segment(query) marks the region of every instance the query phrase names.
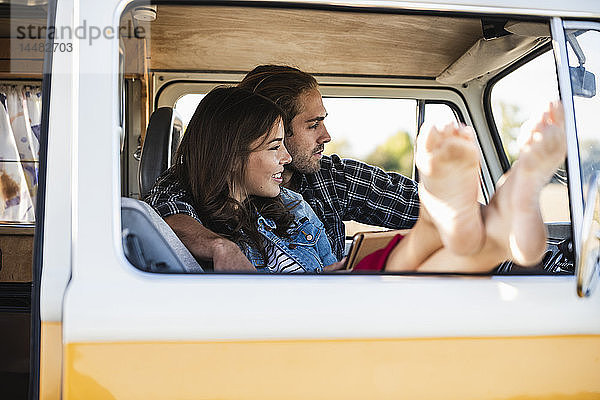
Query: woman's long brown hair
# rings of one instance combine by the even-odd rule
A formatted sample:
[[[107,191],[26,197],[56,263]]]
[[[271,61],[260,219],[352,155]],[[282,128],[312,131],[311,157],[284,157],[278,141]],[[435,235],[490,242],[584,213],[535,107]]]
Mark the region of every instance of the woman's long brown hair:
[[[235,186],[239,185],[245,173],[249,154],[257,149],[251,147],[254,142],[263,137],[265,141],[272,128],[283,119],[283,113],[277,105],[265,97],[236,87],[216,87],[202,99],[190,121],[176,155],[175,170],[179,180],[193,197],[193,205],[204,225],[209,229],[237,243],[242,243],[257,249],[265,256],[264,246],[257,228],[258,213],[276,223],[275,235],[286,237],[294,221],[294,217],[284,205],[280,197],[270,198],[250,196],[241,203],[234,199],[232,191]]]

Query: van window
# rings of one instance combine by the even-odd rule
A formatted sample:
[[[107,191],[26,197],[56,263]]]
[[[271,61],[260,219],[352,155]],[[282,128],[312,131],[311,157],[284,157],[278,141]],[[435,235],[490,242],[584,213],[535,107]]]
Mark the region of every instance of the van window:
[[[196,93],[192,94],[187,94],[178,99],[175,104],[174,108],[182,119],[183,127],[183,131],[185,132],[195,110],[205,94],[199,94]]]
[[[413,174],[414,141],[416,134],[416,100],[409,99],[377,98],[324,97],[323,102],[328,114],[326,125],[332,140],[325,147],[325,154],[336,154],[343,158],[353,158],[379,167],[384,170],[397,172],[409,177]],[[346,236],[351,237],[358,232],[384,230],[386,228],[364,224],[354,221],[345,221],[346,231]]]
[[[12,224],[33,223],[35,219],[35,211],[34,207],[37,191],[37,187],[39,163],[39,140],[41,121],[41,87],[37,84],[3,84],[0,80],[0,187],[2,188],[0,206],[0,222]]]
[[[519,148],[518,138],[522,128],[526,129],[528,125],[528,118],[535,118],[547,108],[548,103],[559,98],[558,91],[556,70],[552,51],[548,51],[510,73],[498,81],[493,87],[491,94],[491,107],[493,116],[506,156],[511,164],[518,158]],[[570,222],[570,217],[566,171],[563,165],[542,191],[540,203],[543,217],[545,222]]]
[[[458,122],[458,118],[454,111],[448,103],[441,103],[427,102],[425,106],[425,117],[424,122],[438,126],[442,126],[447,124],[454,123]]]
[[[388,171],[394,171],[410,177],[412,173],[413,163],[413,148],[416,130],[416,101],[411,99],[328,97],[324,96],[323,102],[328,114],[325,123],[332,140],[325,147],[325,154],[336,154],[343,158],[352,158],[364,161]],[[205,94],[189,94],[181,97],[176,103],[174,107],[181,117],[186,128],[198,104]]]
[[[575,118],[579,145],[580,163],[580,168],[584,194],[587,194],[589,183],[600,170],[600,141],[598,137],[598,112],[600,104],[599,94],[590,92],[578,95],[574,93]],[[568,58],[572,84],[575,80],[574,75],[581,74],[584,69],[586,73],[586,86],[598,88],[597,79],[600,73],[600,58],[597,53],[600,48],[600,32],[593,30],[567,30],[565,32],[570,43],[568,47]],[[573,47],[578,48],[578,55],[573,51]]]

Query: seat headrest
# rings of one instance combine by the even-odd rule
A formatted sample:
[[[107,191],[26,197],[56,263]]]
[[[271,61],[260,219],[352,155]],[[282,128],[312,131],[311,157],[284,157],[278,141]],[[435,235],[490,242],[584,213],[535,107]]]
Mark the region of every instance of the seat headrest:
[[[194,273],[203,272],[203,269],[165,221],[161,218],[151,206],[142,201],[129,198],[121,198],[121,216],[123,248],[126,258],[136,267],[149,272],[176,273]],[[204,265],[210,267],[209,262]]]
[[[145,198],[161,173],[167,170],[171,165],[181,139],[183,128],[183,124],[181,119],[177,113],[170,107],[161,107],[154,111],[150,118],[143,145],[138,172],[138,176],[140,188],[140,199]]]

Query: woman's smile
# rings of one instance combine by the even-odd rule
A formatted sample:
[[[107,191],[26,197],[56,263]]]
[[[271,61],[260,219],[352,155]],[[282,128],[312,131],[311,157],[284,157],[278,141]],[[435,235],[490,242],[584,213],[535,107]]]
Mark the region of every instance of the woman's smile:
[[[284,171],[281,171],[277,173],[272,175],[272,178],[279,184],[281,184],[283,182],[282,173]]]

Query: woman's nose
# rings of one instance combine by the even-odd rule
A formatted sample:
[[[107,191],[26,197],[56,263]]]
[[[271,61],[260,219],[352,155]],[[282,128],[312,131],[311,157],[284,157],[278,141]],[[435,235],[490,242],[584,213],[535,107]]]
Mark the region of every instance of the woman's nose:
[[[280,160],[280,164],[285,165],[285,164],[289,164],[292,160],[292,158],[291,156],[284,145],[281,146],[282,152],[282,154]]]

